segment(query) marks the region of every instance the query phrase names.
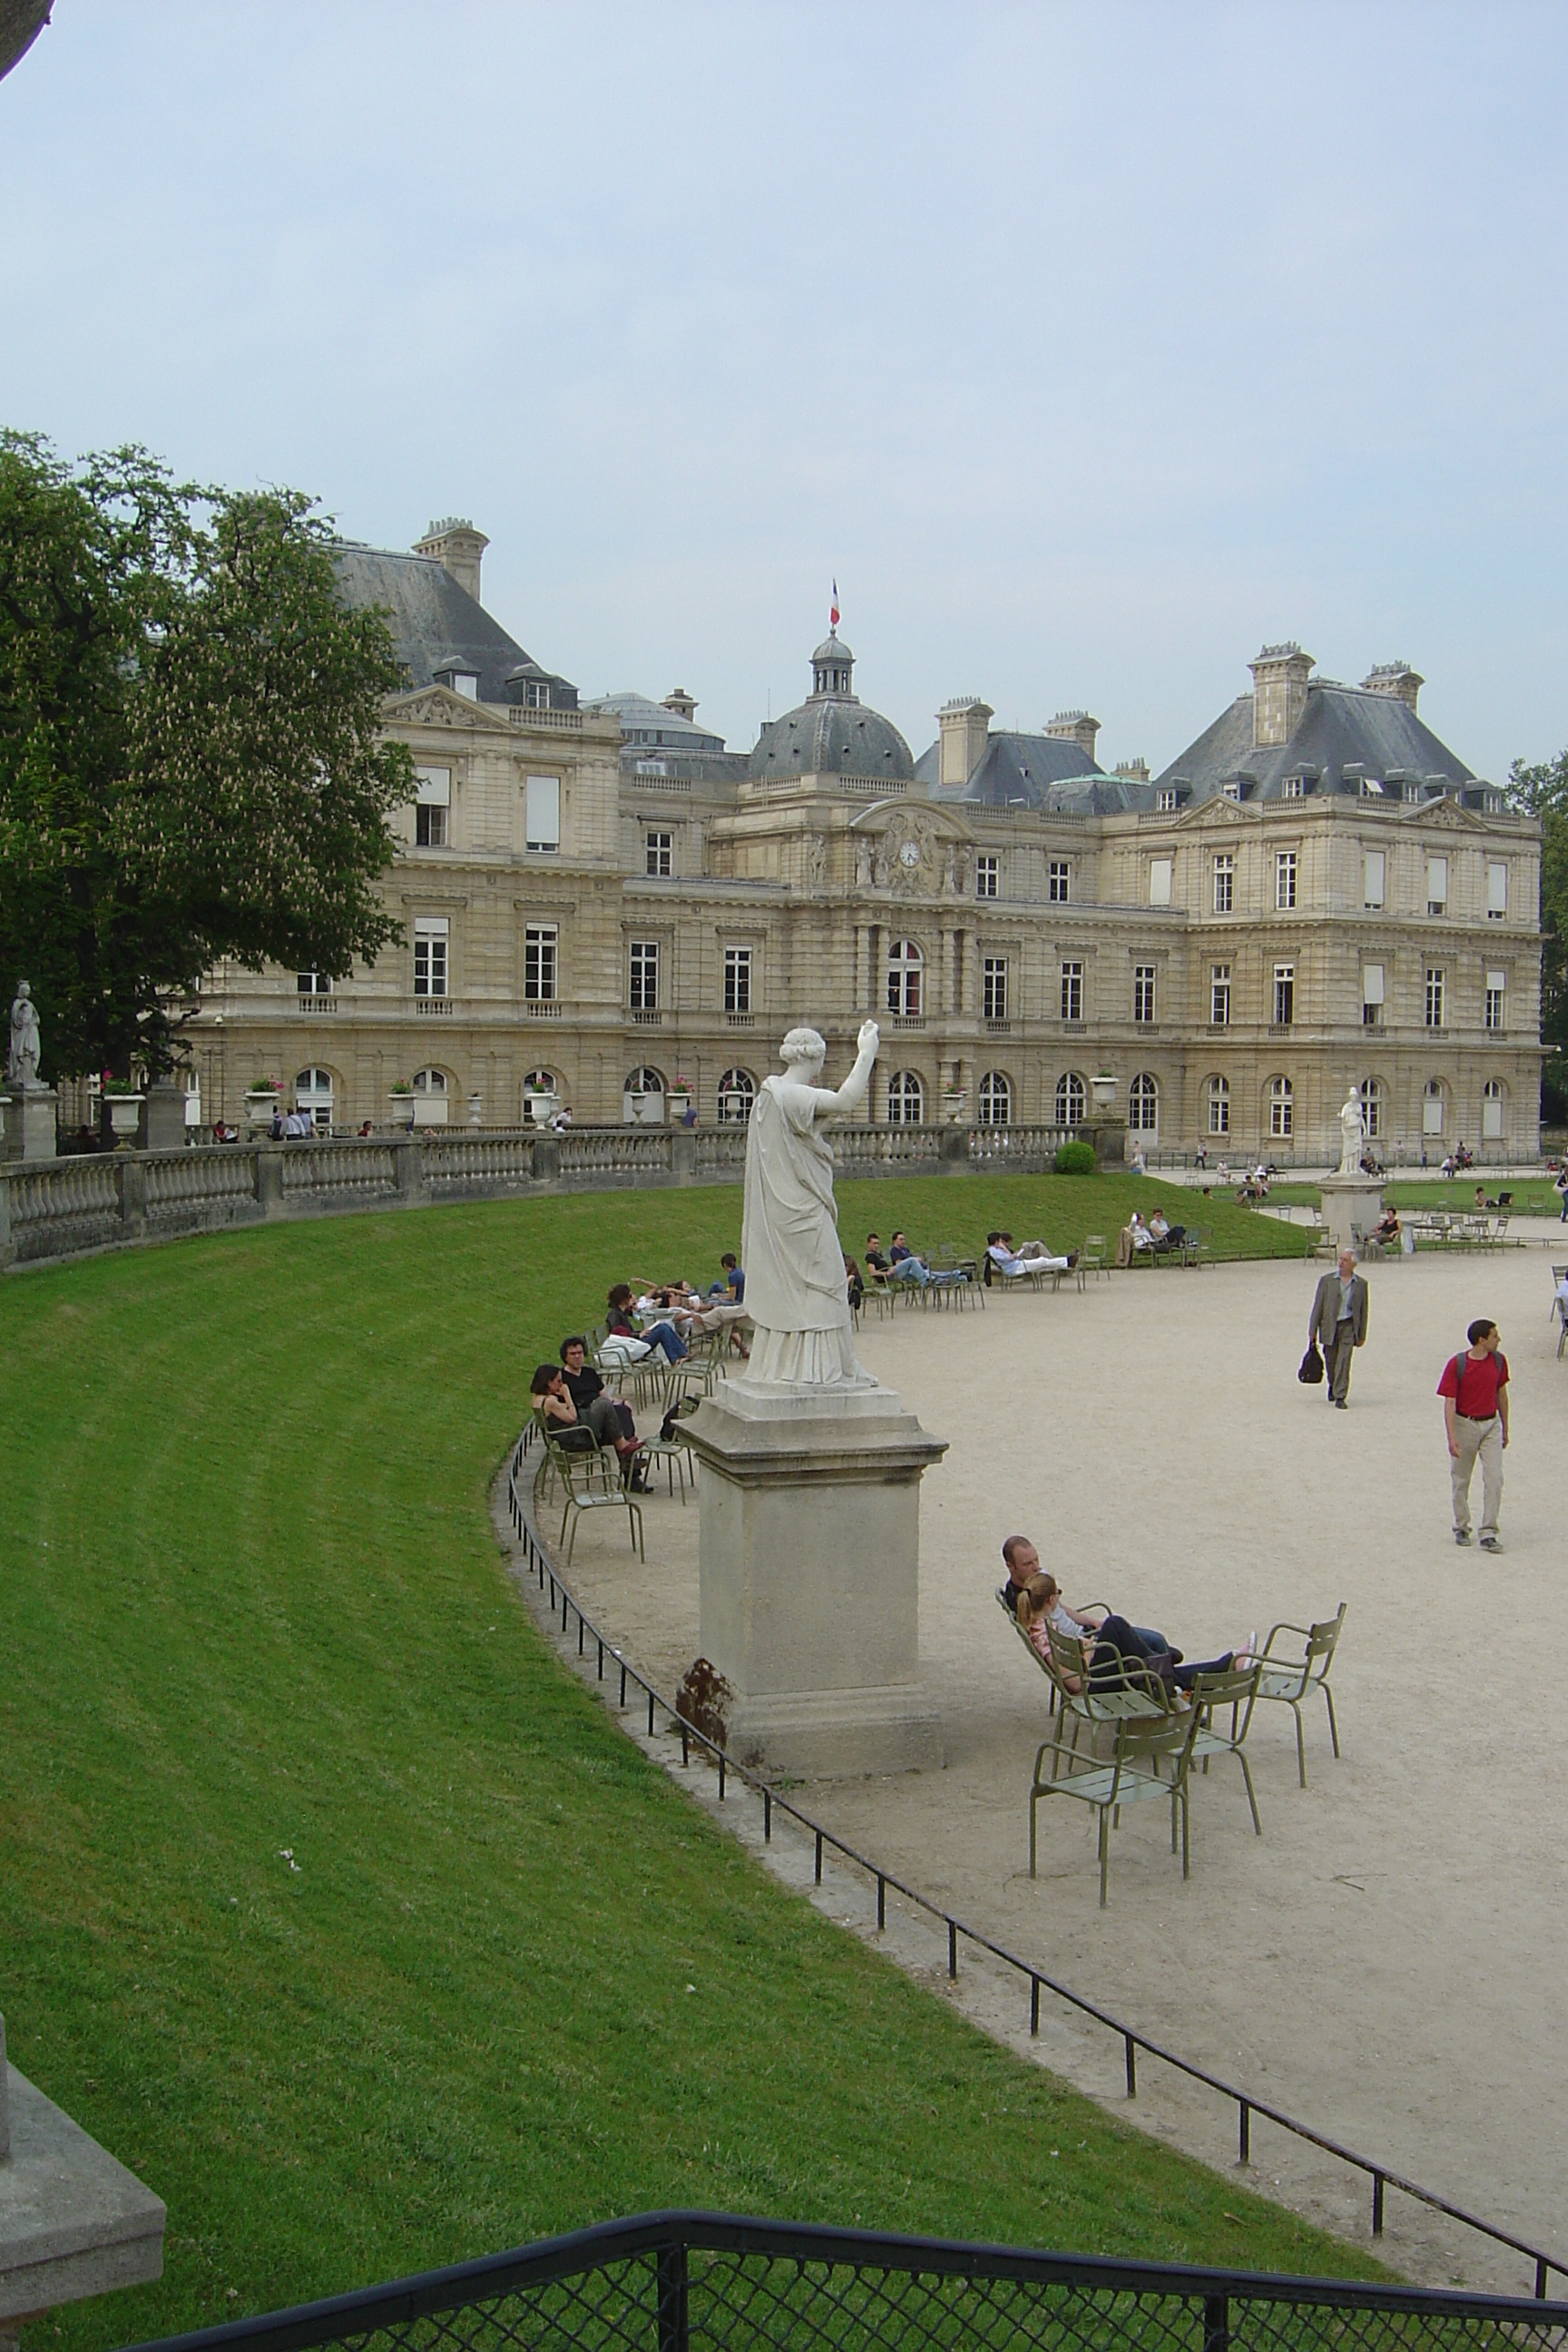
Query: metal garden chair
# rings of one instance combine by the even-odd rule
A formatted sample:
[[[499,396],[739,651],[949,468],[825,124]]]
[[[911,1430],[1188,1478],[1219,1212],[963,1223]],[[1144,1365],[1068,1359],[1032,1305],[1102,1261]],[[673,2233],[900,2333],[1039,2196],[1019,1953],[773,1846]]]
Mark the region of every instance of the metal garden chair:
[[[1156,1713],[1127,1717],[1117,1725],[1113,1757],[1106,1763],[1085,1759],[1058,1738],[1043,1743],[1037,1753],[1030,1793],[1030,1876],[1037,1875],[1037,1809],[1040,1799],[1064,1795],[1095,1807],[1099,1816],[1100,1906],[1106,1906],[1110,1829],[1119,1823],[1122,1807],[1160,1799],[1171,1806],[1172,1853],[1176,1851],[1179,1813],[1184,1880],[1190,1876],[1190,1832],[1188,1787],[1194,1746],[1200,1727],[1197,1708],[1171,1711],[1163,1707]],[[1043,1778],[1046,1757],[1052,1758],[1052,1777]],[[1161,1767],[1169,1764],[1170,1778],[1163,1777]]]
[[[1250,1726],[1263,1669],[1257,1661],[1250,1667],[1194,1675],[1190,1702],[1200,1721],[1193,1749],[1194,1759],[1200,1761],[1205,1775],[1212,1756],[1233,1755],[1240,1766],[1257,1835],[1262,1835],[1255,1792],[1244,1744]],[[1231,1729],[1228,1736],[1214,1724],[1215,1711],[1228,1706],[1231,1711]]]
[[[560,1539],[565,1543],[565,1563],[571,1564],[579,1521],[584,1514],[607,1508],[626,1510],[631,1541],[640,1559],[646,1561],[640,1507],[620,1475],[619,1458],[610,1450],[574,1448],[562,1444],[560,1433],[542,1420],[540,1423],[552,1479],[563,1504]],[[542,1463],[535,1482],[535,1500],[542,1500],[542,1481],[545,1466]]]
[[[1257,1699],[1289,1704],[1295,1717],[1300,1787],[1307,1787],[1301,1703],[1315,1689],[1321,1690],[1326,1702],[1334,1758],[1340,1757],[1334,1703],[1328,1678],[1348,1606],[1342,1601],[1334,1619],[1302,1627],[1284,1622],[1273,1625],[1258,1658],[1260,1670],[1256,1696]],[[1275,1640],[1287,1633],[1301,1636],[1305,1650],[1299,1664],[1274,1655]]]

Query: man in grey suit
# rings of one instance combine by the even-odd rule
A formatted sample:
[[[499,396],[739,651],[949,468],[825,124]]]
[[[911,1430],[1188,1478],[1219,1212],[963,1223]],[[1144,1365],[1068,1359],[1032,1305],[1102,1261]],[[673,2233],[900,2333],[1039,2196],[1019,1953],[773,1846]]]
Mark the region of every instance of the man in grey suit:
[[[1310,1338],[1316,1338],[1325,1360],[1330,1401],[1340,1409],[1346,1409],[1352,1353],[1367,1337],[1368,1293],[1365,1278],[1357,1273],[1353,1254],[1347,1250],[1339,1257],[1337,1272],[1325,1274],[1318,1284],[1310,1323]]]

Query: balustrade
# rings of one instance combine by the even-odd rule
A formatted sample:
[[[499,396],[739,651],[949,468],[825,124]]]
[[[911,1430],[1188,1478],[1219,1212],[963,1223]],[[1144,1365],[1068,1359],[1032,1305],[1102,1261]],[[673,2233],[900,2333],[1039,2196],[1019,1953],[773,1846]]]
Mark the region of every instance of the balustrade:
[[[285,1150],[282,1161],[282,1191],[286,1200],[289,1195],[332,1193],[390,1193],[398,1190],[393,1145],[375,1139],[296,1145]]]

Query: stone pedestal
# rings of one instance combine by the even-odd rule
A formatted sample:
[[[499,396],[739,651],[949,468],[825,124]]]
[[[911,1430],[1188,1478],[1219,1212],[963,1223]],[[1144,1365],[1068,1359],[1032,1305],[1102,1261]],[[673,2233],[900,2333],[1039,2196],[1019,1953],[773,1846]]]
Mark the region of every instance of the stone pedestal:
[[[185,1108],[185,1088],[180,1084],[160,1081],[150,1086],[142,1117],[141,1148],[154,1152],[174,1151],[186,1148]]]
[[[738,1761],[792,1777],[853,1776],[942,1765],[941,1719],[920,1683],[918,1640],[919,1498],[921,1476],[946,1450],[886,1388],[834,1392],[767,1389],[739,1380],[724,1382],[684,1427],[700,1461],[700,1647],[735,1692],[727,1711],[728,1752]]]
[[[1126,1163],[1128,1129],[1125,1119],[1100,1113],[1097,1108],[1092,1134],[1097,1170],[1121,1171]]]
[[[54,1160],[57,1155],[58,1096],[54,1088],[38,1086],[4,1097],[5,1158],[25,1162]]]
[[[1322,1213],[1338,1249],[1353,1249],[1352,1224],[1369,1234],[1376,1225],[1383,1210],[1383,1181],[1360,1173],[1346,1175],[1336,1172],[1324,1178],[1321,1184]]]

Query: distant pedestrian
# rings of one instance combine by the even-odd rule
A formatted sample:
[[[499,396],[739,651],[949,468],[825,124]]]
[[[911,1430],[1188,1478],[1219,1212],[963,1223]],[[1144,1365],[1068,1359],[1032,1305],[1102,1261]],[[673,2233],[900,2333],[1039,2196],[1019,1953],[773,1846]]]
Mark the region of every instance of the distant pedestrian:
[[[1450,1457],[1455,1542],[1464,1548],[1471,1542],[1470,1486],[1478,1455],[1481,1463],[1483,1487],[1480,1547],[1491,1553],[1500,1553],[1499,1518],[1503,1481],[1502,1454],[1510,1443],[1507,1359],[1500,1353],[1499,1328],[1488,1318],[1478,1318],[1468,1327],[1468,1350],[1451,1359],[1445,1368],[1436,1393],[1443,1398],[1447,1439]]]
[[[1568,1223],[1568,1160],[1565,1160],[1555,1179],[1555,1188],[1560,1198],[1561,1209],[1560,1222]]]
[[[1328,1401],[1340,1410],[1348,1408],[1348,1391],[1353,1350],[1365,1341],[1368,1314],[1368,1292],[1365,1278],[1357,1272],[1353,1254],[1344,1250],[1339,1259],[1337,1272],[1324,1274],[1319,1281],[1312,1306],[1309,1336],[1318,1341],[1325,1360]]]

